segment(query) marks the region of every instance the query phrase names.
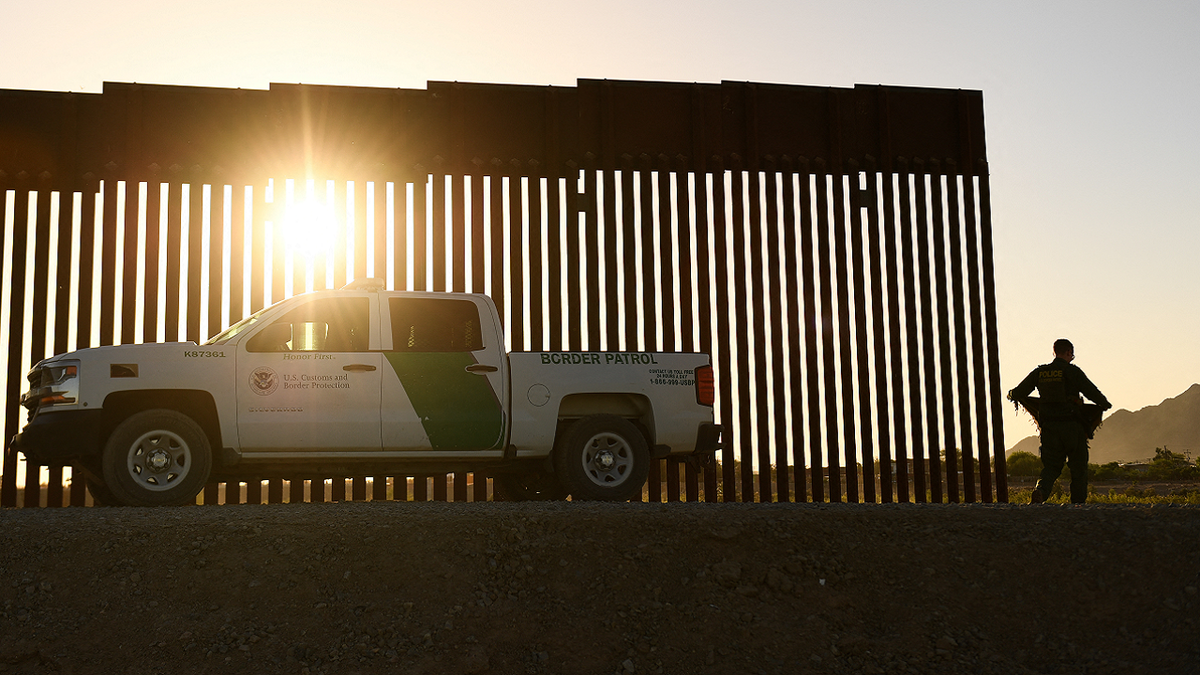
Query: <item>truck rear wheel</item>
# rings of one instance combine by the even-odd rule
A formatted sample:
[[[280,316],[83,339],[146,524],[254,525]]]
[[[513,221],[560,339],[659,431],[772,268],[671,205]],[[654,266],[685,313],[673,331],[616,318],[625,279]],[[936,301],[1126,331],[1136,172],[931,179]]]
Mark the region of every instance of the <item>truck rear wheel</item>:
[[[613,415],[593,415],[576,421],[561,439],[555,453],[555,468],[560,481],[575,500],[626,501],[640,496],[649,471],[649,452],[646,440],[635,426],[627,420]]]
[[[207,436],[193,419],[175,410],[157,409],[135,414],[118,425],[109,438],[103,453],[102,464],[104,483],[119,503],[134,506],[180,505],[193,502],[207,480],[211,470],[211,453]]]

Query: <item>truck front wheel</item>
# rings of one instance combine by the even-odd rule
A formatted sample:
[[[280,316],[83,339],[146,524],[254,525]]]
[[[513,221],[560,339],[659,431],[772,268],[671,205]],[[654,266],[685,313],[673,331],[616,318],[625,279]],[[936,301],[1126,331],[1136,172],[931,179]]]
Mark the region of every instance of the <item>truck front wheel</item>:
[[[175,410],[157,409],[137,413],[119,424],[108,439],[103,453],[102,464],[104,483],[120,504],[137,506],[180,505],[193,502],[207,480],[211,469],[211,453],[207,436],[193,419]]]
[[[640,496],[649,471],[649,452],[645,438],[630,421],[611,415],[593,415],[576,421],[562,438],[555,454],[555,468],[561,482],[575,500],[626,501]]]

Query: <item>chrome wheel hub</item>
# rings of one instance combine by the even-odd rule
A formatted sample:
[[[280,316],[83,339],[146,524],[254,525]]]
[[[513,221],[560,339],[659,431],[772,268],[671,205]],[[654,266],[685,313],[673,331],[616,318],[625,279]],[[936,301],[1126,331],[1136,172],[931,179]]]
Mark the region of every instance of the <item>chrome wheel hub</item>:
[[[581,458],[584,471],[590,481],[600,486],[611,487],[623,483],[630,475],[633,465],[633,453],[628,443],[621,435],[609,432],[603,432],[594,436],[585,444]]]
[[[149,470],[156,473],[160,473],[166,470],[171,463],[171,459],[167,452],[160,449],[154,451],[148,456],[146,465]]]
[[[602,451],[597,457],[595,461],[598,468],[606,471],[611,469],[615,463],[615,458],[612,452],[608,451]]]
[[[176,433],[165,430],[155,430],[144,434],[131,444],[128,452],[126,466],[129,476],[142,488],[153,491],[161,491],[170,489],[189,472],[191,461],[190,449],[186,441]]]

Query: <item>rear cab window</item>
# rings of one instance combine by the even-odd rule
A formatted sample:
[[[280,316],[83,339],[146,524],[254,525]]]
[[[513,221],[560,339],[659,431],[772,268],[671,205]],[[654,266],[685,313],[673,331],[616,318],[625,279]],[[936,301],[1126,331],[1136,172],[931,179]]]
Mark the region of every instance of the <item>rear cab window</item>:
[[[481,331],[478,306],[470,300],[450,299],[391,297],[389,301],[392,337],[392,350],[399,352],[472,352],[486,348]]]

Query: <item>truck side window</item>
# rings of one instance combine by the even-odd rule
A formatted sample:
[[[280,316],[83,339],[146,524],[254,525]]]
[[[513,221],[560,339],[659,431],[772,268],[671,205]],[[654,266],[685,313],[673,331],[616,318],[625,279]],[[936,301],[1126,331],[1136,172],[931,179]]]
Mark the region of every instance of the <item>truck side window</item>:
[[[401,352],[461,352],[476,351],[484,348],[477,306],[473,301],[429,298],[402,298],[394,297],[389,300],[392,328],[393,350]]]
[[[249,352],[276,352],[280,351],[309,352],[315,351],[332,352],[356,352],[367,351],[369,346],[369,300],[365,298],[326,298],[313,301],[292,310],[256,334],[246,345]]]

